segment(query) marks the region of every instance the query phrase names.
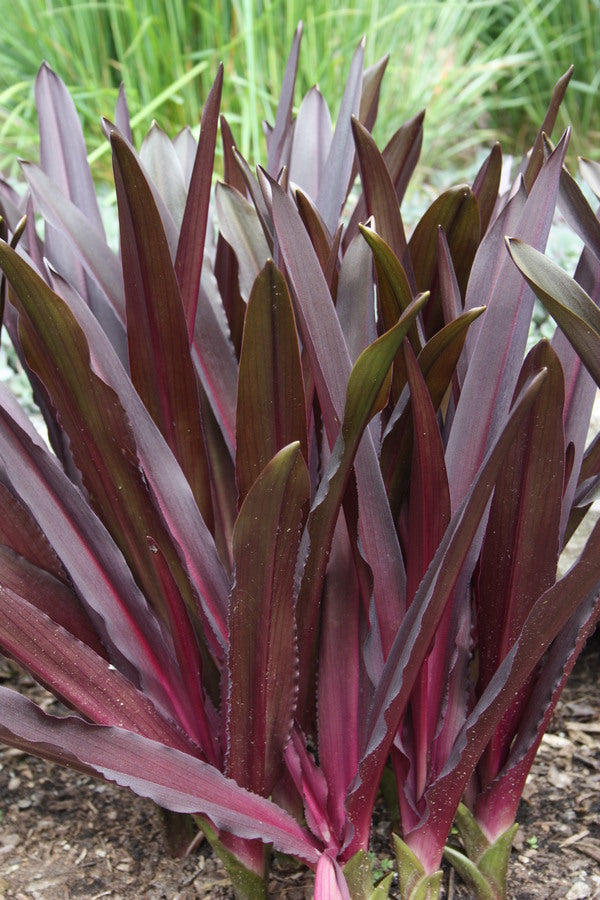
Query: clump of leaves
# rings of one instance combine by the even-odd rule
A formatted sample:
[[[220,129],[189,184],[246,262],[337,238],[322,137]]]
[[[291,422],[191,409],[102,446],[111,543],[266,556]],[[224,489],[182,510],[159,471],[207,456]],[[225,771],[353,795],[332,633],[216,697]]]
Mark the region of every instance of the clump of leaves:
[[[495,146],[474,182],[443,192],[407,237],[399,208],[421,148],[423,115],[403,124],[381,153],[371,137],[386,60],[364,71],[362,44],[355,50],[336,128],[316,87],[291,114],[301,30],[297,31],[263,170],[250,171],[221,115],[225,178],[210,199],[222,70],[206,100],[198,143],[185,130],[172,142],[154,125],[138,154],[132,144],[124,92],[105,131],[111,144],[121,234],[118,254],[106,242],[75,109],[60,80],[44,65],[37,81],[42,165],[22,164],[29,191],[22,197],[3,184],[1,252],[3,318],[49,429],[50,450],[10,394],[0,391],[1,645],[70,709],[68,716],[52,717],[12,690],[0,688],[0,738],[10,744],[131,789],[199,827],[224,861],[239,897],[265,897],[271,847],[300,859],[315,871],[315,897],[386,897],[390,878],[376,884],[367,854],[373,805],[389,759],[395,774],[402,836],[394,839],[402,897],[437,896],[442,856],[455,815],[466,853],[445,852],[483,896],[503,896],[515,809],[528,768],[570,667],[600,613],[599,527],[567,574],[557,582],[555,565],[597,473],[595,449],[583,454],[595,387],[577,352],[562,338],[540,343],[523,359],[535,296],[505,249],[506,234],[543,251],[559,194],[568,134],[545,157],[542,135],[509,196],[498,198],[502,152]],[[581,264],[589,290],[598,292],[597,264],[586,248]],[[557,86],[543,129],[550,132],[567,78]],[[34,227],[35,211],[45,220],[43,241]],[[172,838],[189,832],[170,816]]]

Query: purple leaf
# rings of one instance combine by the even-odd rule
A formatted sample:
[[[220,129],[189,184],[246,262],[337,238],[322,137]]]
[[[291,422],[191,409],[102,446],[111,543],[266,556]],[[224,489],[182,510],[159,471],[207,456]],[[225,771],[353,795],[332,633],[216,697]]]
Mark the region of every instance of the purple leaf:
[[[0,740],[42,757],[132,789],[136,793],[174,812],[197,813],[208,816],[216,827],[248,839],[257,838],[274,844],[281,852],[294,855],[315,866],[320,855],[315,844],[289,815],[269,801],[245,791],[213,767],[189,755],[120,728],[90,725],[72,716],[60,719],[47,715],[32,703],[13,691],[0,687]]]
[[[314,896],[315,900],[351,900],[347,884],[342,871],[339,865],[333,856],[329,852],[325,852],[320,856],[316,871]]]
[[[511,270],[512,261],[507,255],[498,270],[486,273],[487,284],[475,300],[479,304],[486,304],[487,309],[474,346],[456,410],[446,452],[448,475],[454,507],[461,501],[491,441],[502,425],[510,405],[526,344],[534,299],[533,292],[519,276]],[[540,247],[545,246],[557,197],[560,173],[568,142],[565,135],[538,177],[517,224],[516,234]],[[494,227],[480,247],[476,259],[481,255],[481,272],[486,258],[494,260],[501,256],[500,243],[505,238]]]
[[[305,96],[298,111],[291,148],[289,167],[289,176],[291,184],[301,190],[315,202],[319,194],[319,190],[323,180],[331,178],[331,172],[325,167],[332,140],[332,127],[329,109],[317,86],[314,86]]]
[[[292,113],[295,85],[298,66],[300,44],[303,30],[302,22],[300,22],[296,29],[290,53],[284,74],[281,88],[274,127],[268,138],[268,154],[267,171],[271,176],[276,177],[282,166],[288,162],[284,157],[284,149],[292,122]]]
[[[0,641],[3,651],[14,657],[40,681],[50,687],[53,693],[96,724],[115,725],[196,755],[197,750],[181,731],[159,714],[149,699],[93,649],[75,637],[54,620],[4,584],[0,588],[0,613],[2,617]]]
[[[330,232],[335,232],[349,189],[354,160],[354,151],[351,136],[351,117],[358,115],[362,84],[364,49],[364,38],[359,44],[354,54],[341,103],[334,133],[324,169],[327,173],[327,179],[320,185],[316,204]]]

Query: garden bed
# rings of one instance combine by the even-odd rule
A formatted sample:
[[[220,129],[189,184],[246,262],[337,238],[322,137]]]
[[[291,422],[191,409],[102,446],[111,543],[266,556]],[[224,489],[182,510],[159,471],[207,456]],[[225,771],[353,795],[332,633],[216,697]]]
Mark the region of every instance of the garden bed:
[[[0,749],[0,898],[59,900],[80,897],[91,899],[105,897],[183,900],[233,897],[228,877],[205,843],[184,861],[167,857],[159,811],[151,802],[107,784],[49,764],[10,748]],[[596,635],[581,657],[565,689],[550,728],[541,745],[519,811],[520,828],[511,857],[508,895],[513,900],[570,900],[600,898],[600,700],[597,683],[600,670],[600,635]],[[271,896],[295,900],[312,897],[312,879],[309,873],[278,863],[269,884]],[[1,661],[0,680],[7,687],[18,678],[21,690],[51,711],[54,700],[11,663]],[[374,847],[382,869],[391,855],[387,848],[388,823],[380,807],[374,824]],[[442,897],[467,898],[470,893],[446,871]]]

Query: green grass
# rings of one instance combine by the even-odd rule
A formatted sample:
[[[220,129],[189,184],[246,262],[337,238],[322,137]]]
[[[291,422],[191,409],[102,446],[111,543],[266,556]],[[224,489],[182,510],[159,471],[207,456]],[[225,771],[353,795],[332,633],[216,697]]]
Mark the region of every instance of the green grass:
[[[570,151],[571,162],[576,154],[598,156],[600,145],[600,104],[598,96],[600,88],[600,0],[508,0],[502,4],[498,20],[488,35],[491,45],[496,41],[499,33],[511,29],[515,31],[517,43],[512,46],[528,54],[531,60],[528,65],[502,74],[494,114],[497,123],[511,132],[516,148],[521,151],[528,147],[535,136],[537,126],[542,119],[550,94],[558,76],[574,64],[574,73],[559,115],[559,124],[564,128],[571,124],[573,130]]]
[[[511,50],[509,36],[502,30],[490,41],[498,19],[498,5],[490,0],[425,0],[402,3],[381,0],[355,8],[335,0],[309,3],[296,0],[231,0],[210,5],[179,0],[47,0],[0,0],[0,169],[7,170],[17,155],[36,156],[36,138],[32,83],[41,60],[45,58],[69,86],[82,119],[90,151],[102,161],[103,138],[97,121],[102,113],[111,117],[120,81],[124,81],[139,140],[154,116],[171,135],[186,123],[197,124],[204,99],[220,58],[225,64],[225,91],[223,105],[243,153],[253,161],[264,158],[261,119],[273,120],[284,67],[297,21],[305,21],[297,99],[316,82],[336,113],[351,55],[362,34],[368,34],[366,57],[369,64],[388,52],[392,55],[385,83],[378,137],[385,140],[404,119],[427,107],[425,160],[429,166],[450,165],[483,136],[489,121],[489,100],[501,78],[526,59]]]
[[[573,58],[578,64],[567,115],[575,112],[584,135],[597,129],[598,103],[593,103],[600,72],[595,46],[600,29],[599,0],[467,0],[380,0],[354,5],[334,0],[224,0],[210,4],[180,0],[0,0],[0,171],[14,171],[16,157],[36,158],[37,138],[32,82],[42,59],[46,59],[66,83],[76,102],[98,178],[109,176],[109,157],[99,123],[100,114],[112,117],[119,85],[124,80],[138,144],[154,117],[171,136],[185,124],[196,124],[219,59],[225,63],[224,107],[242,152],[253,162],[264,159],[261,119],[273,120],[285,63],[297,22],[302,18],[304,29],[296,101],[317,82],[336,115],[353,49],[363,34],[367,35],[366,60],[369,65],[386,53],[391,54],[375,137],[384,143],[401,122],[425,106],[427,110],[422,176],[439,169],[456,169],[478,147],[497,137],[499,124],[508,132],[503,143],[509,150],[521,152],[541,119],[553,85]]]

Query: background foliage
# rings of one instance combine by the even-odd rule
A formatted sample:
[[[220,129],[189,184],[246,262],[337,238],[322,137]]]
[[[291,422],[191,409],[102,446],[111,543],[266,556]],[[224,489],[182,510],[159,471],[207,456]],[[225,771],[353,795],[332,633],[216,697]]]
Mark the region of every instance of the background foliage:
[[[292,36],[299,18],[305,22],[303,50],[297,84],[298,98],[317,82],[336,114],[345,78],[344,66],[361,36],[367,33],[366,58],[367,65],[389,52],[391,56],[375,138],[388,139],[392,125],[427,107],[422,176],[434,169],[460,166],[471,149],[505,130],[504,149],[520,154],[532,141],[554,83],[573,60],[577,66],[562,115],[593,145],[600,129],[592,101],[600,76],[594,37],[600,28],[600,0],[513,0],[499,5],[493,0],[419,0],[401,3],[385,0],[355,6],[339,0],[225,0],[212,4],[171,0],[0,0],[0,171],[13,166],[16,153],[32,158],[38,141],[32,83],[41,60],[45,58],[67,84],[82,118],[93,158],[100,156],[96,174],[108,177],[108,153],[98,120],[113,109],[121,80],[126,83],[136,139],[142,138],[153,117],[172,135],[186,123],[196,123],[219,59],[226,65],[224,102],[241,151],[253,163],[264,156],[260,120],[273,121],[277,96]],[[577,145],[578,153],[590,148]]]

